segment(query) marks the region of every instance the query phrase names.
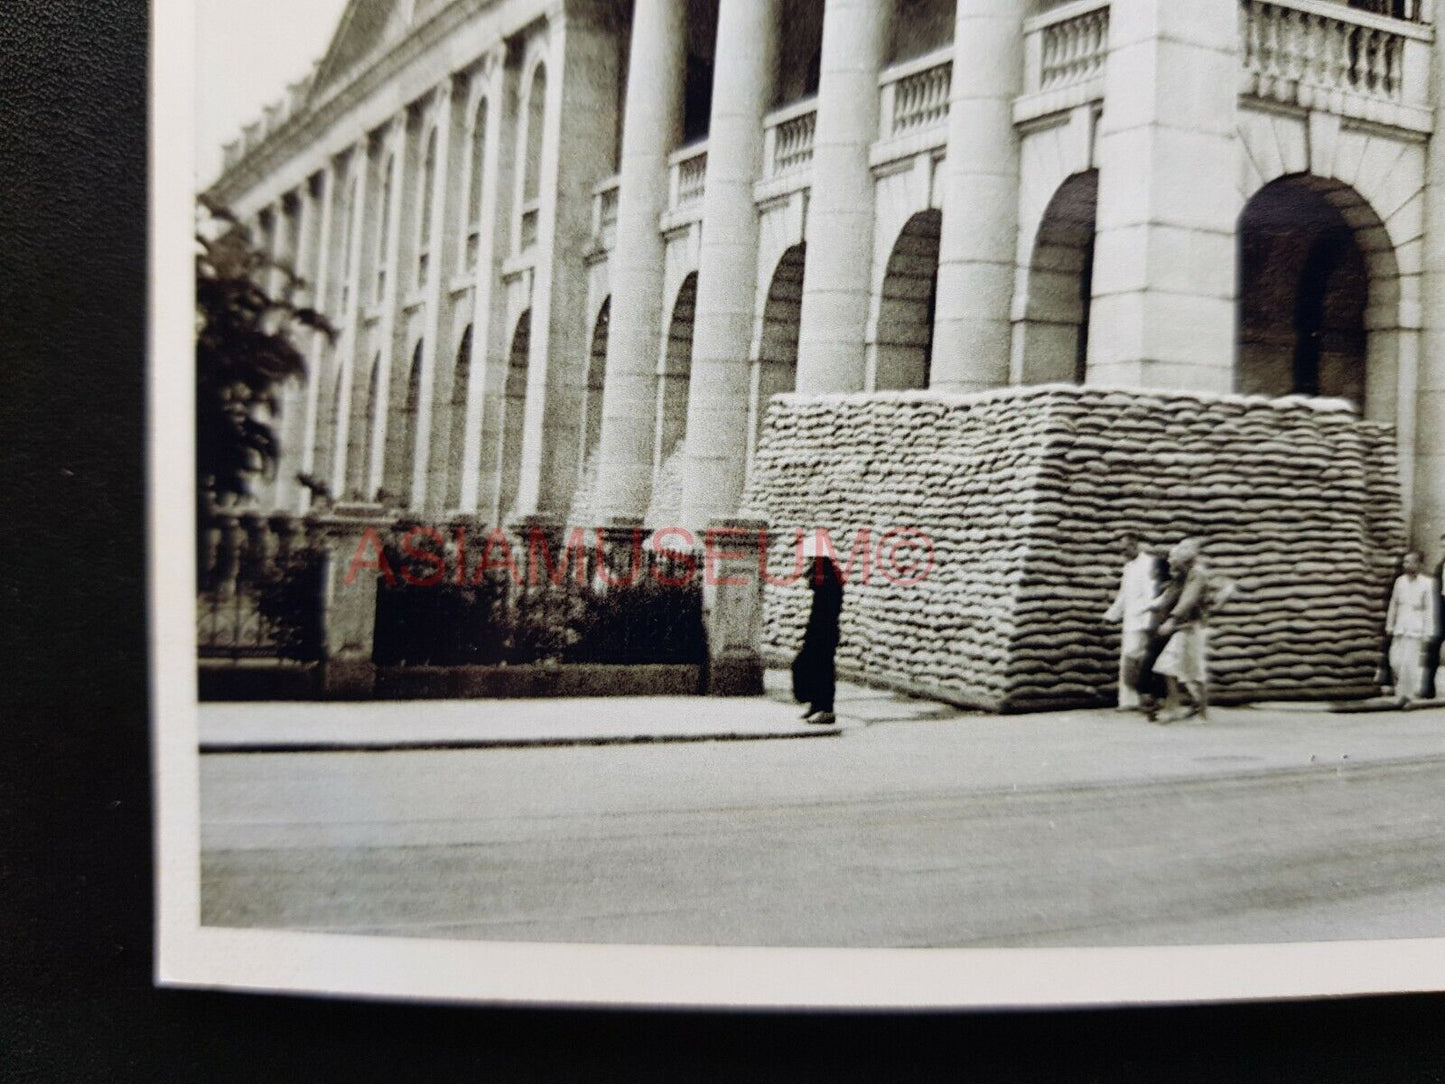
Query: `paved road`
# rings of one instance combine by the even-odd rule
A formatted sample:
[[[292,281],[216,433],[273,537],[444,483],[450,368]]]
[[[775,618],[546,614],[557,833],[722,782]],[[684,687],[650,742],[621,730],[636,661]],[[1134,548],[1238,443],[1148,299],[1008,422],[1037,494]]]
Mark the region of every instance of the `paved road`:
[[[503,940],[866,946],[1118,945],[1445,936],[1445,711],[1353,716],[1227,710],[1208,724],[1161,729],[1110,713],[1070,713],[1009,719],[898,713],[890,700],[858,697],[848,732],[833,740],[406,752],[208,755],[202,758],[203,919],[207,924]]]

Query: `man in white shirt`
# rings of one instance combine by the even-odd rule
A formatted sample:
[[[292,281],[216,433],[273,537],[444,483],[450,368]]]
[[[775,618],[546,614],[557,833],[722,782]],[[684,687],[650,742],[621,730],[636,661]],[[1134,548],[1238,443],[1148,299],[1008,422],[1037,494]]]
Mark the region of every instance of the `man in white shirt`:
[[[1140,696],[1134,684],[1136,677],[1134,671],[1144,656],[1155,615],[1152,608],[1159,591],[1159,573],[1157,557],[1147,542],[1129,536],[1125,541],[1127,551],[1135,554],[1123,570],[1120,586],[1113,603],[1105,615],[1105,621],[1122,623],[1118,703],[1121,709],[1138,709],[1141,704]]]
[[[1424,667],[1426,648],[1436,635],[1436,604],[1434,579],[1420,573],[1420,554],[1411,551],[1402,560],[1402,575],[1395,581],[1387,613],[1386,631],[1390,639],[1390,663],[1394,676],[1394,694],[1403,704],[1421,698],[1424,691]]]

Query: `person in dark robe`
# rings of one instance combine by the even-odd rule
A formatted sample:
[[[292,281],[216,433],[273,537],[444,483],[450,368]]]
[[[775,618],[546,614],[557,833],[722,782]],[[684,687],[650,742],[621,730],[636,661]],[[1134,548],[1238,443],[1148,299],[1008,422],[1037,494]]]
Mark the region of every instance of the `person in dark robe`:
[[[1432,588],[1434,596],[1436,626],[1437,634],[1428,645],[1425,666],[1423,695],[1427,699],[1445,699],[1445,681],[1441,681],[1445,668],[1442,664],[1442,647],[1445,643],[1445,557],[1435,567],[1432,574]],[[1441,552],[1445,555],[1445,533],[1441,535]]]
[[[801,649],[793,665],[794,697],[810,706],[803,716],[808,723],[823,725],[835,724],[834,702],[836,685],[835,656],[840,637],[839,626],[843,595],[843,577],[836,563],[829,556],[814,556],[808,576],[808,585],[812,593],[811,607]]]

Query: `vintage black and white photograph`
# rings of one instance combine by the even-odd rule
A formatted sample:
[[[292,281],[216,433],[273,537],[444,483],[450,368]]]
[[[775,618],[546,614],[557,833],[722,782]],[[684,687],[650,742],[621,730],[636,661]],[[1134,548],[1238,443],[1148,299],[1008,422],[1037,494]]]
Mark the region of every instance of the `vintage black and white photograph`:
[[[1445,987],[1445,148],[1445,8],[1419,0],[205,0],[156,9],[187,74],[157,109],[182,119],[158,196],[156,310],[170,313],[151,379],[164,414],[154,460],[162,980],[414,996],[801,1004],[1058,1003]]]

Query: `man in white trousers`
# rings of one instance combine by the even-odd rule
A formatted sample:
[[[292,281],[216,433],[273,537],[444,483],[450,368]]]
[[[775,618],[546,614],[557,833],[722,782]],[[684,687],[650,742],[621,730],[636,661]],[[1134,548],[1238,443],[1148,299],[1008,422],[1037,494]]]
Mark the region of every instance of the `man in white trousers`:
[[[1394,678],[1394,694],[1403,704],[1419,699],[1424,695],[1424,668],[1426,649],[1436,634],[1436,603],[1432,579],[1420,573],[1420,554],[1411,551],[1402,560],[1402,573],[1395,582],[1387,613],[1386,632],[1390,640],[1389,659]]]
[[[1126,551],[1133,555],[1124,568],[1116,598],[1105,615],[1105,621],[1122,623],[1118,701],[1120,709],[1133,710],[1141,707],[1141,698],[1134,684],[1136,676],[1133,672],[1145,653],[1155,615],[1153,607],[1160,588],[1159,565],[1157,555],[1146,541],[1130,536],[1125,539]]]

